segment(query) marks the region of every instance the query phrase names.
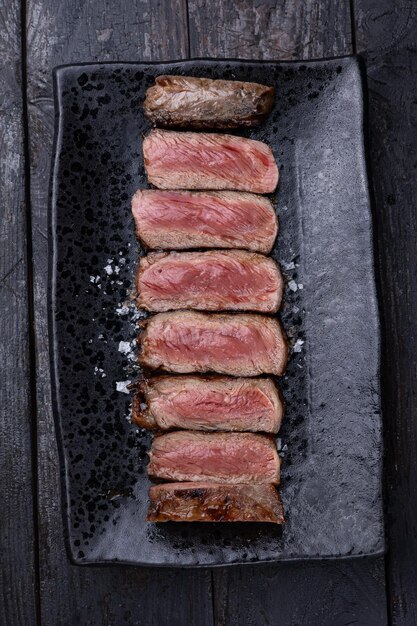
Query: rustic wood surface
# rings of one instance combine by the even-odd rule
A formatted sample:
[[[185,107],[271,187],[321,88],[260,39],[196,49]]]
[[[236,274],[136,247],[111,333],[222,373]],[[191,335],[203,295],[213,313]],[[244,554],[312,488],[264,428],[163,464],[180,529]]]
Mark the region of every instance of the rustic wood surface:
[[[1,94],[0,103],[0,154],[9,154],[1,169],[0,210],[2,214],[1,314],[1,388],[4,411],[0,428],[3,493],[0,545],[2,560],[0,624],[93,625],[139,624],[144,625],[274,625],[417,624],[417,505],[413,494],[417,476],[416,363],[417,258],[415,92],[417,36],[416,12],[413,0],[245,0],[143,0],[133,3],[122,0],[54,0],[6,0],[0,9]],[[51,407],[47,329],[47,202],[53,127],[51,68],[60,63],[101,60],[163,60],[202,56],[278,59],[314,58],[358,52],[367,56],[370,99],[371,162],[374,182],[376,239],[383,337],[383,400],[387,454],[387,525],[390,550],[386,558],[319,563],[269,565],[201,571],[183,571],[120,567],[75,567],[68,562],[63,542],[58,461]]]
[[[36,417],[33,411],[31,391],[31,354],[29,333],[30,253],[27,234],[28,218],[26,202],[24,104],[22,97],[22,82],[23,76],[21,34],[21,9],[19,0],[14,0],[0,6],[0,242],[0,399],[1,403],[0,440],[1,505],[0,514],[0,624],[11,626],[36,624],[37,618],[37,551],[34,524],[34,495],[33,491],[35,476],[33,457],[36,448],[32,446],[32,422]]]
[[[205,0],[189,0],[189,23],[190,57],[199,56],[278,60],[320,58],[352,53],[351,20],[349,1],[344,0],[322,1],[283,0],[229,0],[225,2],[209,2]]]
[[[415,626],[417,619],[417,504],[415,492],[417,477],[417,170],[417,4],[411,0],[396,2],[385,0],[355,0],[357,50],[366,57],[368,70],[371,164],[373,173],[375,201],[377,260],[380,288],[379,292],[383,343],[382,378],[386,457],[386,497],[388,508],[386,520],[389,549],[386,562],[389,610],[393,624]]]

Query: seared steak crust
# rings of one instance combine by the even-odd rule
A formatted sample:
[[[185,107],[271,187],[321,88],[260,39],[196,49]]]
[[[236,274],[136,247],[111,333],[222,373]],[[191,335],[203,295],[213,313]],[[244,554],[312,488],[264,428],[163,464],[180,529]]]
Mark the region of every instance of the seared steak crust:
[[[274,88],[251,82],[219,80],[181,76],[158,76],[154,85],[147,90],[144,105],[144,112],[150,122],[159,126],[196,129],[215,128],[221,129],[234,128],[241,126],[250,127],[259,125],[266,117],[272,109],[275,93]]]
[[[274,486],[269,484],[240,484],[234,485],[210,483],[191,483],[187,482],[156,485],[150,488],[150,502],[147,519],[151,522],[164,522],[168,521],[181,522],[267,522],[281,524],[285,522],[283,505],[279,494]]]

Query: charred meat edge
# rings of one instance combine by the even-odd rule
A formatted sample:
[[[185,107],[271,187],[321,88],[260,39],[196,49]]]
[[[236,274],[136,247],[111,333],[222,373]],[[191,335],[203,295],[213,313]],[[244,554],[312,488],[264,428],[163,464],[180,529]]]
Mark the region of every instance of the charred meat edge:
[[[203,482],[198,483],[172,483],[157,485],[150,488],[149,496],[150,501],[147,520],[153,522],[260,522],[280,524],[285,524],[284,511],[280,495],[274,486],[270,484],[253,485],[249,484],[232,485]]]
[[[275,97],[275,91],[274,87],[252,82],[169,75],[161,75],[156,78],[154,85],[147,89],[144,104],[145,115],[150,122],[165,128],[214,129],[228,129],[242,127],[252,127],[259,126],[266,118],[272,109]]]

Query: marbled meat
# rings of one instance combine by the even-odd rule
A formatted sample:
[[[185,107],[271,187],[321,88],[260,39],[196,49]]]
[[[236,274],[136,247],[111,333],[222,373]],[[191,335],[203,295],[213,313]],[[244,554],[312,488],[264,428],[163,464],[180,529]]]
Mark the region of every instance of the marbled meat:
[[[278,484],[280,479],[280,461],[274,440],[270,436],[250,433],[206,433],[186,431],[177,431],[155,437],[149,453],[150,458],[148,473],[150,477],[171,481],[210,481],[222,483],[263,483]]]
[[[282,396],[271,378],[233,378],[218,376],[205,377],[193,376],[156,376],[140,383],[133,401],[132,412],[132,421],[144,428],[163,431],[175,429],[183,429],[209,431],[244,431],[278,433],[284,410]]]
[[[209,191],[201,192],[195,191],[143,189],[136,192],[132,200],[132,211],[135,222],[137,236],[146,247],[153,249],[162,248],[167,250],[198,248],[238,248],[267,253],[271,252],[278,230],[278,220],[271,202],[268,198],[249,193],[229,191]]]
[[[182,132],[153,130],[143,139],[144,164],[149,183],[160,189],[190,189],[235,190],[256,193],[272,193],[277,186],[279,174],[277,165],[271,150],[264,142],[226,134]]]
[[[285,370],[288,353],[288,345],[280,323],[276,318],[255,314],[207,314],[196,312],[179,311],[157,314],[146,321],[141,336],[141,349],[139,361],[145,368],[179,373],[210,372],[236,376],[256,376],[262,374],[282,375]]]
[[[136,279],[138,307],[153,312],[161,312],[182,309],[193,309],[211,311],[220,311],[235,310],[273,313],[277,312],[281,303],[284,285],[282,276],[278,266],[274,260],[261,254],[239,250],[214,250],[201,252],[171,252],[151,253],[140,259]]]

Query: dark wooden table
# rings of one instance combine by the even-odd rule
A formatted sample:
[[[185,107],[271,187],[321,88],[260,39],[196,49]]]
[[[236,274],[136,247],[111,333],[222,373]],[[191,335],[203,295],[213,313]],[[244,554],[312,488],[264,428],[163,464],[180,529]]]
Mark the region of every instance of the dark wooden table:
[[[417,2],[411,0],[182,0],[3,0],[0,6],[0,76],[1,350],[1,397],[0,446],[1,476],[0,541],[1,579],[0,626],[139,624],[144,626],[269,625],[417,625],[417,321]],[[57,64],[84,61],[135,60],[167,60],[202,56],[277,59],[307,59],[360,52],[367,61],[370,110],[370,151],[375,201],[375,245],[383,339],[382,387],[386,452],[385,469],[386,520],[388,552],[385,558],[356,559],[349,561],[253,566],[191,571],[147,569],[128,567],[77,567],[69,564],[63,544],[58,461],[51,407],[47,322],[47,199],[54,116],[50,70]]]

